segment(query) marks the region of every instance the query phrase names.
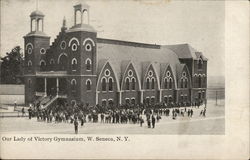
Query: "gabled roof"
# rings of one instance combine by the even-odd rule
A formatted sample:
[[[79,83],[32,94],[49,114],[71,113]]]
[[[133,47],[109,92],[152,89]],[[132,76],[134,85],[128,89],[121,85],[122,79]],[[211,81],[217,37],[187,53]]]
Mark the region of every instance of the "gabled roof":
[[[154,48],[146,47],[142,47],[134,45],[125,45],[108,43],[102,42],[98,42],[97,45],[97,59],[100,64],[99,60],[103,59],[107,59],[111,63],[115,70],[118,78],[119,80],[123,71],[121,68],[123,62],[124,63],[127,61],[131,61],[134,65],[134,66],[138,73],[138,78],[141,80],[144,73],[149,64],[152,64],[154,68],[158,75],[160,75],[160,64],[163,63],[168,63],[172,66],[175,66],[180,63],[178,58],[176,54],[172,51],[166,47]],[[175,72],[174,70],[173,68],[173,72]]]
[[[177,54],[177,56],[181,59],[193,59],[198,60],[201,54],[203,60],[207,60],[207,58],[206,57],[202,55],[202,53],[196,50],[191,46],[188,44],[177,44],[175,45],[167,45],[163,46],[166,47],[170,49]]]

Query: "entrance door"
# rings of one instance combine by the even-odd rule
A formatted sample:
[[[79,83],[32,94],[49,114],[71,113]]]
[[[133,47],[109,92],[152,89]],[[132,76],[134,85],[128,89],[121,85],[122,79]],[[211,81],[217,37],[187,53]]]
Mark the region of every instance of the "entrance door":
[[[47,81],[47,94],[48,96],[52,95],[55,96],[56,94],[56,78],[48,78]]]

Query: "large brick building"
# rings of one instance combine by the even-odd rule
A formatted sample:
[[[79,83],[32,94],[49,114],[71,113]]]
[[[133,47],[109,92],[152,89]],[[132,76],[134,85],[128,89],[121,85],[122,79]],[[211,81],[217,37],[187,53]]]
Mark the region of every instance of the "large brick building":
[[[45,34],[43,25],[44,17],[43,13],[37,10],[31,13],[30,32],[24,37],[25,45],[25,100],[26,104],[31,103],[38,99],[48,106],[50,104],[59,100],[66,100],[69,104],[83,102],[92,105],[98,104],[103,106],[112,105],[117,106],[125,104],[152,103],[189,102],[206,98],[207,76],[207,59],[199,52],[192,48],[189,44],[167,45],[158,45],[99,38],[98,39],[96,30],[89,24],[89,6],[85,4],[74,5],[74,26],[67,28],[65,19],[58,35],[50,46],[50,37]]]

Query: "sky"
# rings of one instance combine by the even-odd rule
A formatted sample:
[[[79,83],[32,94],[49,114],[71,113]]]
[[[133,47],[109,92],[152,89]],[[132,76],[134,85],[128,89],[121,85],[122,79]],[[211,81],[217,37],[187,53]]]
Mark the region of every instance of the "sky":
[[[73,6],[79,3],[84,2],[90,6],[89,15],[90,13],[90,24],[98,31],[97,36],[101,38],[105,38],[156,44],[164,45],[168,45],[185,43],[189,43],[192,47],[201,52],[209,59],[208,64],[208,76],[224,76],[225,70],[224,46],[225,16],[225,7],[223,1],[185,1],[161,0],[155,1],[147,0],[128,0],[124,1],[106,0],[91,0],[87,1],[79,0],[38,0],[38,10],[42,11],[45,15],[44,20],[44,32],[51,37],[51,44],[60,31],[62,24],[63,17],[65,16],[67,23],[67,27],[73,26],[74,14]],[[15,46],[19,45],[24,49],[24,41],[23,37],[30,31],[30,13],[36,9],[36,0],[1,0],[1,36],[0,55],[3,56]]]

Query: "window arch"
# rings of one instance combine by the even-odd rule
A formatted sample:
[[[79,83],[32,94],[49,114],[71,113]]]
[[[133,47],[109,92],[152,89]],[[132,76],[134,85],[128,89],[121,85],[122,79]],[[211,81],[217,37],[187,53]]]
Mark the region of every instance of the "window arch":
[[[87,58],[85,62],[86,66],[86,70],[89,70],[87,71],[91,70],[91,65],[92,63],[90,59],[88,57],[88,60]]]
[[[125,90],[129,90],[130,87],[129,78],[126,78],[125,81]]]
[[[148,77],[146,80],[146,89],[149,89],[150,87],[150,79]]]
[[[109,87],[109,91],[113,91],[113,78],[110,77],[108,81]]]
[[[132,90],[135,90],[136,86],[135,88],[136,84],[136,81],[134,77],[132,79]]]
[[[156,79],[152,78],[151,85],[151,89],[155,89],[155,80]]]
[[[32,61],[30,59],[28,62],[28,67],[31,67],[32,65]]]
[[[77,67],[77,62],[76,58],[73,58],[71,63],[72,65],[72,70],[74,70],[75,71]]]
[[[102,79],[102,91],[106,91],[106,78],[104,76]]]
[[[77,83],[75,79],[73,79],[71,80],[72,90],[76,90],[76,85]]]
[[[43,60],[41,60],[40,63],[40,68],[41,70],[45,70],[46,64],[47,63]]]
[[[91,85],[92,83],[90,79],[89,78],[86,82],[86,86],[87,90],[91,90]]]
[[[198,87],[201,88],[202,88],[202,78],[200,74],[198,77]]]
[[[164,89],[168,89],[168,79],[166,78],[164,78]]]

